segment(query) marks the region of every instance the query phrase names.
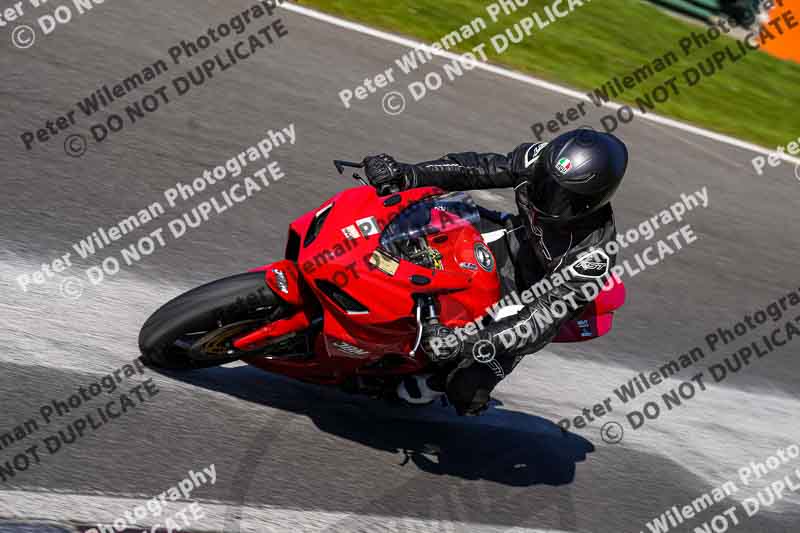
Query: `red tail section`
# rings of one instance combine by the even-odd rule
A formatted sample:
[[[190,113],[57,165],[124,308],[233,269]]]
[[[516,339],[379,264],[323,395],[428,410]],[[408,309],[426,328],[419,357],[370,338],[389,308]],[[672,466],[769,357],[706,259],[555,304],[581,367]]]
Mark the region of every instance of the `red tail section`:
[[[563,325],[553,342],[580,342],[606,335],[612,328],[614,311],[624,304],[626,293],[625,287],[621,281],[612,281],[595,299],[583,312],[578,318]]]

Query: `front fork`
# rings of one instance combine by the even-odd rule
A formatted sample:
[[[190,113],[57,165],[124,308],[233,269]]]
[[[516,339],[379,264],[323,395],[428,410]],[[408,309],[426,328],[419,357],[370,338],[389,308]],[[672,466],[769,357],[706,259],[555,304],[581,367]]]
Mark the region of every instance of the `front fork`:
[[[449,362],[459,355],[461,342],[451,342],[458,339],[456,332],[451,328],[440,323],[436,308],[435,296],[428,294],[415,295],[414,312],[417,324],[417,337],[413,348],[408,355],[415,358],[417,351],[421,349],[432,363],[439,365]]]
[[[414,314],[416,318],[417,327],[417,331],[415,343],[408,356],[414,358],[423,341],[423,337],[429,327],[439,324],[438,316],[436,310],[435,300],[433,296],[429,294],[420,294],[415,296]]]

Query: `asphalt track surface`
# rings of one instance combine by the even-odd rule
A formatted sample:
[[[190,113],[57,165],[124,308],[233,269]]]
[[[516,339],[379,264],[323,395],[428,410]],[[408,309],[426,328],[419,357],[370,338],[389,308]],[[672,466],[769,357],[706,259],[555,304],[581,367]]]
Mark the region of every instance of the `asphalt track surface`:
[[[614,412],[565,436],[554,423],[606,398],[639,371],[650,371],[705,341],[704,336],[796,289],[799,182],[787,162],[758,177],[749,165],[754,153],[638,119],[617,131],[632,153],[628,175],[615,203],[618,228],[629,229],[689,193],[707,186],[710,206],[685,215],[699,240],[626,282],[629,296],[611,335],[584,345],[556,345],[528,359],[495,391],[498,402],[484,417],[464,419],[444,408],[401,409],[264,374],[243,365],[171,375],[145,371],[160,391],[153,399],[0,485],[0,530],[23,531],[22,523],[49,523],[51,528],[109,522],[185,477],[188,470],[215,464],[218,482],[195,491],[207,514],[195,531],[502,531],[637,532],[672,505],[685,505],[725,481],[735,481],[740,491],[671,531],[688,531],[735,505],[741,521],[732,532],[796,532],[800,513],[795,493],[747,518],[740,502],[800,465],[793,461],[746,487],[739,482],[736,470],[799,441],[797,384],[800,374],[795,340],[634,432],[623,416],[772,329],[771,323],[742,338],[624,406],[614,398]],[[404,48],[283,10],[280,15],[289,33],[270,48],[223,73],[76,158],[66,156],[62,145],[67,133],[86,133],[94,120],[78,115],[78,125],[28,152],[18,135],[60,115],[101,84],[115,82],[163,56],[169,47],[231,17],[249,3],[238,1],[208,6],[185,0],[150,5],[109,2],[57,29],[25,51],[11,46],[7,27],[2,38],[0,130],[3,193],[0,197],[0,391],[3,433],[35,415],[40,405],[63,398],[136,357],[138,327],[158,305],[192,286],[282,257],[287,223],[353,182],[335,175],[330,160],[387,151],[404,161],[424,160],[454,150],[507,151],[529,137],[529,126],[571,103],[565,97],[476,70],[394,116],[385,114],[376,95],[346,111],[336,93],[388,68]],[[70,250],[72,244],[100,226],[107,227],[156,200],[178,180],[186,181],[292,122],[298,141],[272,152],[287,177],[96,286],[87,285],[80,299],[60,295],[59,278],[22,292],[15,279]],[[72,420],[67,417],[0,451],[2,463]],[[62,274],[74,276],[147,233],[142,229]],[[599,428],[611,420],[627,429],[621,444],[604,443]],[[511,208],[507,191],[477,196],[488,206]],[[153,229],[209,196],[208,191],[150,224]],[[398,88],[441,66],[441,61],[399,81]],[[177,66],[147,88],[154,88],[189,68]],[[25,23],[44,12],[27,7]],[[118,101],[103,114],[124,109]],[[623,253],[643,250],[641,242]]]

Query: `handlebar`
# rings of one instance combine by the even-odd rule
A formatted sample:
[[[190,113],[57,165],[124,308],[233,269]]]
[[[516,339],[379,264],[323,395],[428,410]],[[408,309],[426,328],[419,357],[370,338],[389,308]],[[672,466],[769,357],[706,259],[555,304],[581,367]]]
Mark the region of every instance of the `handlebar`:
[[[334,164],[338,172],[341,174],[343,173],[345,167],[358,168],[364,168],[364,163],[353,162],[342,160],[333,160]]]
[[[334,164],[339,174],[343,174],[345,167],[356,168],[360,169],[365,167],[363,163],[353,162],[342,160],[333,160]],[[352,178],[360,182],[364,185],[368,185],[368,183],[359,175],[357,173],[353,173]]]

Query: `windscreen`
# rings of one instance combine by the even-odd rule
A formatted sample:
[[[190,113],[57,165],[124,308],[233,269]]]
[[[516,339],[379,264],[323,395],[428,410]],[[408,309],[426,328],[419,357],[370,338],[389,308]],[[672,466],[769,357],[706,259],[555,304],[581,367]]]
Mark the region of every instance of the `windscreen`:
[[[467,226],[478,227],[479,213],[476,205],[471,197],[465,192],[453,192],[428,197],[408,207],[395,217],[384,229],[380,238],[381,248],[396,257],[414,262],[423,266],[430,267],[436,263],[436,250],[430,247],[429,237],[460,230]]]

